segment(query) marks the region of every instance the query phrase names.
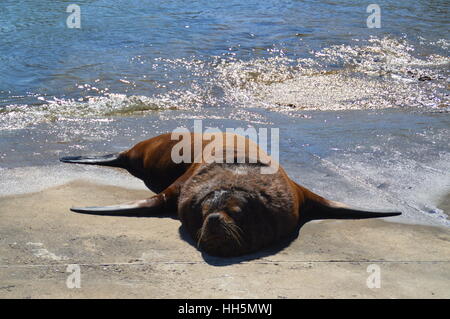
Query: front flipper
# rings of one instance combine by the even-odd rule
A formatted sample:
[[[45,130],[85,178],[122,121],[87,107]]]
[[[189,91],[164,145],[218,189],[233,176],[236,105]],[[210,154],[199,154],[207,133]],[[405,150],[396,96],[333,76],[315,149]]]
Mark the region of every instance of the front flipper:
[[[79,213],[99,215],[120,216],[149,216],[155,213],[159,213],[166,212],[171,213],[176,212],[179,193],[181,185],[192,175],[192,171],[197,167],[193,164],[186,172],[162,192],[147,199],[117,205],[100,207],[87,207],[81,208],[72,206],[71,211]]]
[[[158,212],[162,212],[166,207],[166,197],[164,193],[160,193],[150,198],[122,204],[109,206],[78,207],[72,207],[70,210],[74,212],[86,214],[102,215],[117,216],[141,216],[150,215]]]

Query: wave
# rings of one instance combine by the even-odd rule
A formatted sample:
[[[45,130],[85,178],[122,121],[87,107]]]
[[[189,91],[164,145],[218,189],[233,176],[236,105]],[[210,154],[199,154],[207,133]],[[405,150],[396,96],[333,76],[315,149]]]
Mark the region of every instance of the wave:
[[[104,90],[93,96],[84,91],[77,99],[65,99],[37,96],[38,105],[9,105],[0,109],[0,129],[17,129],[43,122],[49,122],[70,118],[128,116],[169,109],[189,109],[218,106],[237,107],[262,107],[278,111],[370,109],[397,108],[417,108],[429,110],[450,111],[448,96],[449,55],[424,52],[448,51],[448,42],[443,40],[427,43],[424,39],[414,45],[404,37],[399,38],[387,37],[379,38],[373,37],[367,40],[354,39],[352,45],[335,45],[319,50],[309,52],[309,56],[296,59],[285,55],[282,50],[269,57],[244,60],[231,55],[211,57],[207,60],[195,59],[159,59],[158,63],[164,63],[166,68],[179,75],[181,85],[170,88],[163,93],[148,96],[114,93]],[[95,87],[86,84],[78,87],[87,88],[95,92]],[[425,50],[431,46],[438,49]]]

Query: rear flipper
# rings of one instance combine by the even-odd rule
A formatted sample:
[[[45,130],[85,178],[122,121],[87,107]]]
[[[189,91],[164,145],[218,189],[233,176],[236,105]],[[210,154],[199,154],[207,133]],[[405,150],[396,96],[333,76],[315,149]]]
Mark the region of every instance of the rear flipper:
[[[305,213],[304,217],[309,220],[324,219],[356,219],[379,218],[396,216],[401,215],[401,212],[377,212],[362,210],[350,207],[344,204],[337,202],[328,200],[321,198],[320,200],[314,199],[308,199],[305,209]]]
[[[102,215],[117,216],[144,216],[148,214],[160,213],[164,211],[166,207],[166,200],[164,194],[158,194],[148,199],[140,200],[117,205],[110,206],[88,207],[72,207],[70,210],[74,212],[86,214]]]
[[[328,200],[322,197],[299,185],[294,182],[298,192],[299,198],[303,199],[300,215],[302,219],[306,221],[322,219],[356,219],[379,218],[389,217],[401,215],[401,212],[378,212],[368,211],[350,207],[342,203],[334,201]]]
[[[61,162],[79,164],[98,165],[116,167],[124,167],[124,158],[122,153],[115,153],[101,156],[72,156],[59,158]]]

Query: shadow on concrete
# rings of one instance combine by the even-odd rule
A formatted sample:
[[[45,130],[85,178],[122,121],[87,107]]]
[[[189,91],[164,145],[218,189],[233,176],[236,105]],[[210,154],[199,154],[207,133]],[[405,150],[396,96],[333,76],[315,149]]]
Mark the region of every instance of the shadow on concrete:
[[[278,253],[286,248],[299,236],[300,230],[304,224],[312,219],[303,219],[299,224],[294,232],[278,242],[260,251],[250,254],[234,257],[222,257],[212,256],[202,251],[202,257],[208,265],[219,266],[227,266],[258,259],[277,254]],[[85,213],[88,214],[129,217],[164,218],[178,219],[176,212],[146,212],[135,212],[113,213],[109,212],[101,213]],[[192,246],[198,249],[197,244],[184,227],[183,225],[180,225],[179,230],[179,234],[180,238],[188,243]]]
[[[208,265],[219,266],[227,266],[237,264],[254,260],[277,254],[278,253],[288,247],[300,234],[300,229],[310,220],[305,220],[300,222],[296,229],[293,233],[286,237],[282,240],[260,251],[254,253],[241,256],[233,257],[222,257],[212,256],[202,251],[202,257]],[[179,229],[179,233],[180,237],[194,247],[198,249],[197,244],[192,238],[183,226],[182,224]]]

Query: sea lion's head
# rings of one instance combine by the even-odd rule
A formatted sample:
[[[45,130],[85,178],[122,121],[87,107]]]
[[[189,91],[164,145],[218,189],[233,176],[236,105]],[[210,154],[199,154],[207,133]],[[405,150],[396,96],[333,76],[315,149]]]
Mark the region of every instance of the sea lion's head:
[[[231,189],[219,189],[211,192],[202,198],[198,198],[191,207],[190,220],[185,224],[200,249],[211,255],[224,257],[237,256],[253,252],[277,240],[282,234],[284,227],[279,224],[285,221],[277,219],[277,213],[258,192],[251,192],[247,190]]]
[[[241,255],[258,248],[251,249],[259,242],[267,242],[274,235],[270,228],[266,225],[265,220],[261,213],[261,209],[259,201],[247,192],[238,190],[217,190],[207,195],[202,201],[200,206],[202,218],[202,224],[196,235],[199,248],[212,255],[224,256]]]
[[[296,204],[290,186],[284,174],[278,173],[269,175],[261,174],[258,165],[245,164],[233,165],[215,163],[205,166],[197,171],[183,186],[180,192],[178,204],[178,212],[182,224],[196,242],[199,248],[210,255],[227,257],[243,255],[254,252],[277,241],[294,230],[297,224]]]

